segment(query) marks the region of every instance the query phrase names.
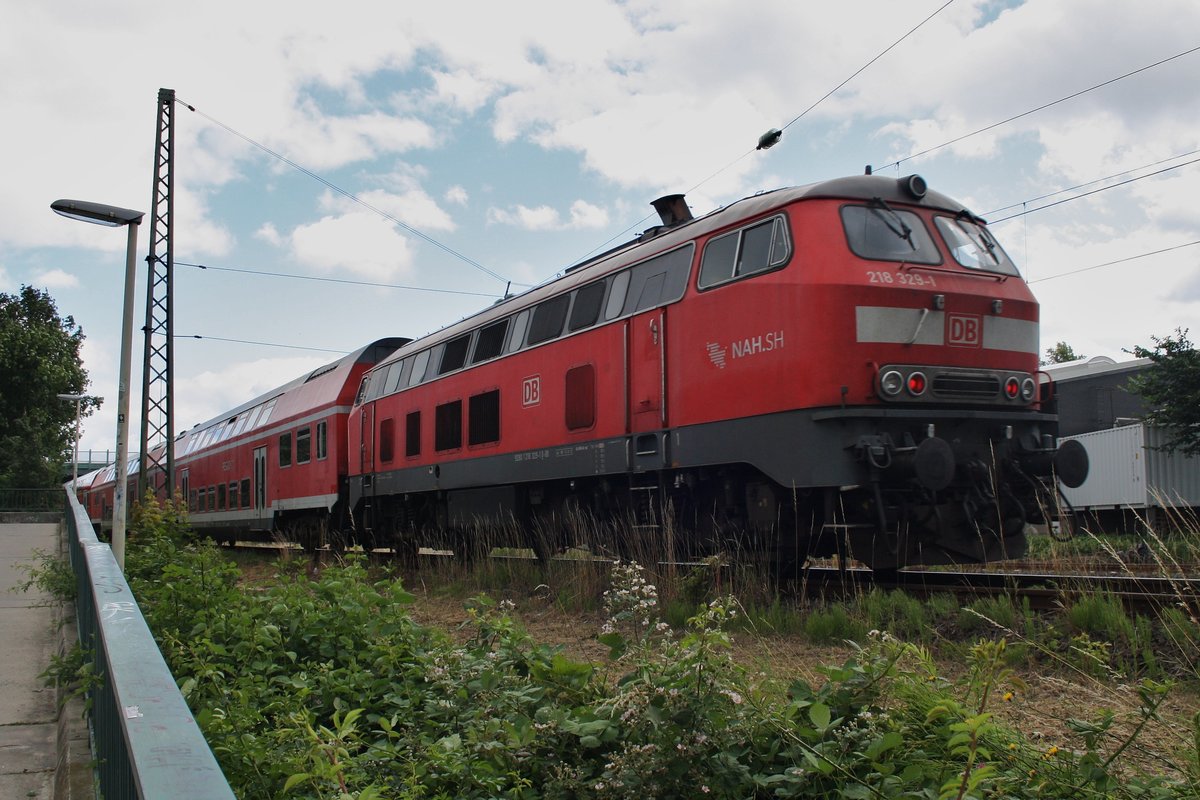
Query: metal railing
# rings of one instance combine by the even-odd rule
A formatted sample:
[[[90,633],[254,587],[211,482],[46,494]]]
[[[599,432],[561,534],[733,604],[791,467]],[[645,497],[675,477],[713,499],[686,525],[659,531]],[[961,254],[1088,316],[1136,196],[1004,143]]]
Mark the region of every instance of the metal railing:
[[[0,490],[0,512],[61,512],[63,505],[63,488],[43,489],[7,488]]]
[[[91,724],[101,791],[106,800],[169,798],[176,800],[231,800],[235,796],[177,687],[109,546],[98,541],[86,513],[71,492],[58,491],[66,496],[70,560],[77,579],[77,617],[80,643],[91,655],[97,683],[90,691],[92,703]]]

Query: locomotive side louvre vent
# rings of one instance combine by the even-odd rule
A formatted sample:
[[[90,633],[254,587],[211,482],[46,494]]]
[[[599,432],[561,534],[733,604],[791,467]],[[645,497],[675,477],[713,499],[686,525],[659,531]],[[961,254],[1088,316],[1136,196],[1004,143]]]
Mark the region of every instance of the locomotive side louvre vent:
[[[1000,378],[994,374],[976,373],[944,373],[933,376],[931,389],[934,396],[942,398],[985,399],[995,398],[999,395],[1001,386]]]

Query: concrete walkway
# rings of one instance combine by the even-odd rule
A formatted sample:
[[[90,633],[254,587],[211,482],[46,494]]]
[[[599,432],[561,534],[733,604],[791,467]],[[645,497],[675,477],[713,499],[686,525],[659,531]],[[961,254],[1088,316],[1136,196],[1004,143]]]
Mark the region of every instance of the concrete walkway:
[[[38,676],[49,666],[53,655],[66,652],[75,641],[74,620],[63,625],[64,614],[71,611],[34,586],[24,593],[17,588],[29,579],[20,566],[40,563],[38,551],[57,556],[61,551],[60,523],[30,523],[0,524],[0,800],[85,798],[93,796],[88,739],[79,701],[71,703],[59,713],[59,694]]]

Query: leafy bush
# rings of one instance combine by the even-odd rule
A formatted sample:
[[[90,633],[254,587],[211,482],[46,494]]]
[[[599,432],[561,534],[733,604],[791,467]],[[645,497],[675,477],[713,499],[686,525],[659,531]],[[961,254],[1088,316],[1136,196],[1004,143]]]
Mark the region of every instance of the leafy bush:
[[[139,532],[135,549],[154,546],[154,553],[129,554],[137,574],[135,590],[187,699],[238,795],[247,798],[652,798],[709,796],[735,798],[1038,798],[1195,797],[1197,785],[1138,774],[1119,758],[1166,698],[1166,687],[1143,683],[1143,716],[1133,732],[1117,735],[1111,718],[1073,721],[1076,744],[1032,742],[996,721],[992,708],[1019,695],[1003,641],[980,641],[966,653],[967,669],[956,683],[939,675],[928,652],[885,633],[866,635],[840,605],[814,612],[804,622],[809,636],[864,641],[842,666],[824,667],[820,686],[798,680],[787,685],[746,673],[731,657],[729,630],[744,613],[732,596],[710,599],[678,632],[660,623],[658,591],[636,564],[613,564],[602,639],[612,654],[603,666],[576,662],[526,636],[513,617],[513,604],[480,596],[468,601],[468,637],[460,642],[414,623],[406,610],[413,599],[396,580],[373,578],[362,561],[350,559],[315,576],[297,567],[269,586],[242,590],[214,547]]]

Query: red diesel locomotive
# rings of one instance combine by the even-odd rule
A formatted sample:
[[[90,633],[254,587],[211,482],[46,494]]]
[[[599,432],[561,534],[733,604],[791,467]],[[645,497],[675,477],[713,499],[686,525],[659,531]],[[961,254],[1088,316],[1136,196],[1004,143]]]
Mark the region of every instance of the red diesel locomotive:
[[[766,550],[784,566],[808,556],[844,552],[875,568],[1010,558],[1024,554],[1026,524],[1043,521],[1059,481],[1077,487],[1087,474],[1086,454],[1072,443],[1056,448],[1054,415],[1043,411],[1038,382],[1038,303],[981,218],[913,176],[899,179],[865,175],[759,194],[694,220],[680,195],[655,201],[663,222],[634,241],[567,270],[562,277],[418,340],[385,340],[336,363],[338,392],[306,395],[303,378],[188,433],[177,471],[197,528],[247,525],[314,545],[333,532],[339,540],[407,549],[449,541],[459,549],[484,530],[539,531],[526,542],[544,555],[568,544],[577,520],[618,521],[617,551],[638,539],[671,539],[680,556],[748,547]],[[300,434],[324,420],[330,464],[323,472],[298,463]],[[278,396],[289,403],[287,412],[240,428],[237,421]]]

